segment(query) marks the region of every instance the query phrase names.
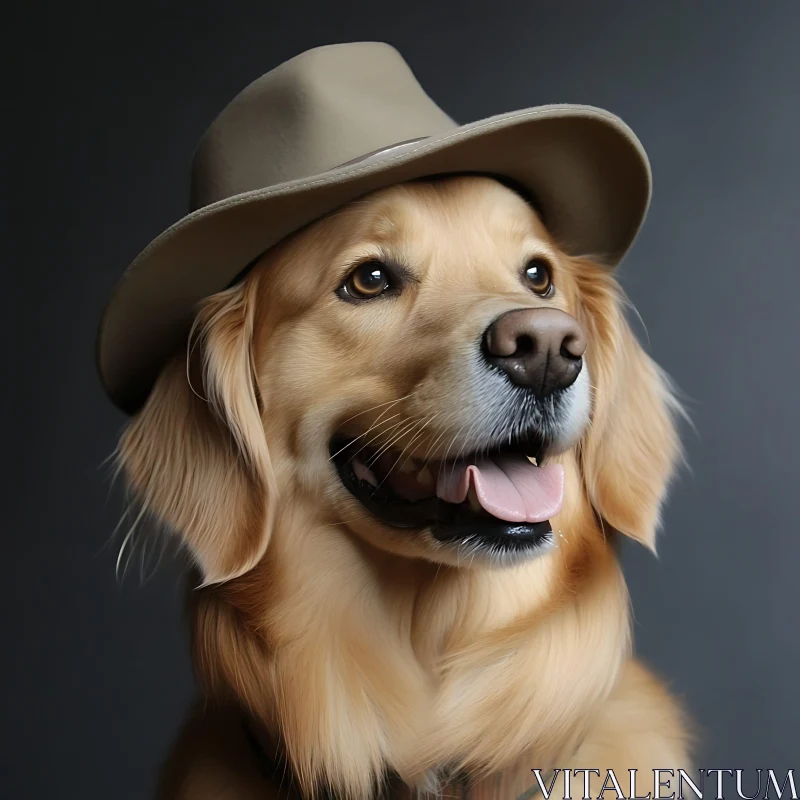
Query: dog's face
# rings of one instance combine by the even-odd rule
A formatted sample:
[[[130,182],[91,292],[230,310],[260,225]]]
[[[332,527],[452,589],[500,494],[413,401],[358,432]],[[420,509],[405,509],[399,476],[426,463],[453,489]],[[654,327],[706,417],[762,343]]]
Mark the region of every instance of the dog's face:
[[[274,295],[257,343],[259,387],[271,421],[267,442],[273,452],[279,435],[295,437],[294,474],[285,475],[284,484],[304,483],[310,493],[325,487],[333,516],[380,547],[453,563],[490,557],[503,561],[529,557],[550,543],[548,520],[559,511],[563,479],[560,466],[541,467],[543,460],[574,445],[581,437],[590,415],[589,369],[582,362],[587,334],[578,319],[577,284],[538,216],[520,196],[487,177],[396,186],[353,205],[299,237],[264,266],[262,293]]]
[[[450,564],[512,563],[535,556],[552,546],[551,525],[565,502],[588,502],[613,526],[650,543],[676,449],[665,383],[627,329],[615,280],[605,267],[567,256],[552,239],[539,216],[518,194],[490,178],[461,177],[401,185],[375,193],[316,223],[270,251],[239,285],[208,300],[198,318],[200,359],[168,368],[123,443],[123,457],[133,482],[150,506],[182,532],[210,581],[245,572],[263,555],[271,529],[300,506],[335,536],[355,534],[384,550]],[[171,474],[192,457],[192,481],[217,481],[202,490]],[[163,482],[183,482],[165,496]],[[228,525],[209,519],[227,512]]]

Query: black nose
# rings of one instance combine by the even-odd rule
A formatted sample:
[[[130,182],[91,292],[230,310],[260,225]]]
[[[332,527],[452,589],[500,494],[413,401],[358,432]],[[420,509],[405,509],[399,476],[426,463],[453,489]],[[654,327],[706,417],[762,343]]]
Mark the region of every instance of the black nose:
[[[562,311],[550,308],[512,310],[498,317],[485,331],[483,339],[483,354],[488,362],[502,369],[514,384],[532,390],[537,397],[546,397],[556,390],[568,387],[575,381],[582,367],[582,357],[586,349],[587,341],[584,329],[576,319]]]

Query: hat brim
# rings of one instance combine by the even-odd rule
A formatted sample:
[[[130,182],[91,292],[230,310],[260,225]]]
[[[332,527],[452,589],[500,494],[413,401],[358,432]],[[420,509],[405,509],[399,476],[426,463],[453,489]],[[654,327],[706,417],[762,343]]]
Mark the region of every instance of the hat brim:
[[[182,218],[150,243],[124,273],[106,307],[97,336],[97,364],[103,386],[114,404],[130,415],[142,406],[167,359],[185,342],[199,301],[227,287],[252,260],[293,232],[364,194],[398,183],[436,174],[469,172],[503,175],[529,190],[543,210],[547,226],[566,251],[575,255],[590,255],[614,267],[629,248],[647,213],[651,188],[650,166],[642,145],[625,123],[607,111],[587,106],[551,105],[498,115],[423,140],[402,149],[316,175],[233,196],[200,209]]]

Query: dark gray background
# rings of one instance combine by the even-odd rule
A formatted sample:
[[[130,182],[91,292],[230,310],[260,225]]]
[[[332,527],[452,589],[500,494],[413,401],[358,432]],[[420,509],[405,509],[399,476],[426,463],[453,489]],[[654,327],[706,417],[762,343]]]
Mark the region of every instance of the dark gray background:
[[[798,494],[800,487],[798,404],[800,144],[800,3],[794,2],[433,2],[179,3],[42,5],[6,18],[3,179],[5,364],[3,381],[2,684],[5,690],[0,795],[12,798],[141,798],[149,795],[155,769],[193,693],[177,568],[168,563],[142,587],[136,561],[120,587],[113,574],[117,545],[106,547],[122,505],[100,464],[111,452],[124,419],[103,397],[93,371],[93,337],[98,314],[119,273],[148,241],[186,211],[189,161],[194,145],[215,114],[249,81],[308,46],[339,41],[384,38],[400,48],[434,99],[461,122],[544,102],[599,104],[621,115],[638,133],[652,159],[656,188],[649,220],[622,270],[624,283],[648,327],[651,351],[683,390],[698,433],[685,432],[692,473],[684,473],[671,496],[658,560],[632,546],[624,555],[634,601],[638,648],[684,698],[701,731],[700,767],[799,768],[800,652],[798,641]]]

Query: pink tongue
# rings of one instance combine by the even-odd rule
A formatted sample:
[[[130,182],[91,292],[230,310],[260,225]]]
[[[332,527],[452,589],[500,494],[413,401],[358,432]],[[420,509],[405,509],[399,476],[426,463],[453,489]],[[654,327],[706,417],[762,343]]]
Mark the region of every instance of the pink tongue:
[[[482,461],[477,465],[470,465],[465,462],[452,465],[443,465],[437,484],[437,496],[448,503],[461,503],[466,499],[471,485],[475,487],[476,494],[481,507],[491,515],[503,520],[515,522],[539,522],[549,519],[560,511],[563,499],[564,476],[563,467],[557,464],[550,464],[540,468],[534,465],[524,455],[504,455]]]

